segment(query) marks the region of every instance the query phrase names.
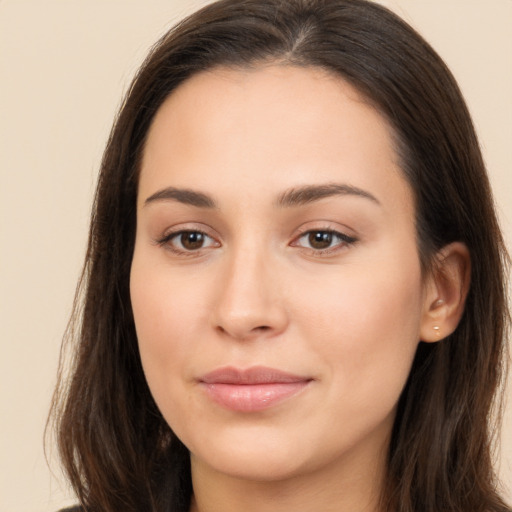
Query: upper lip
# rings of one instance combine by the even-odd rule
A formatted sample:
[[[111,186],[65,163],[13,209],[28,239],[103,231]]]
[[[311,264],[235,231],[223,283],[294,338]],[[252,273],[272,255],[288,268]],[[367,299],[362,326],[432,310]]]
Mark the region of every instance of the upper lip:
[[[302,382],[312,380],[311,378],[293,374],[277,369],[261,366],[256,366],[245,369],[241,369],[229,366],[214,370],[202,376],[199,380],[206,384],[218,384],[249,385],[287,383]]]

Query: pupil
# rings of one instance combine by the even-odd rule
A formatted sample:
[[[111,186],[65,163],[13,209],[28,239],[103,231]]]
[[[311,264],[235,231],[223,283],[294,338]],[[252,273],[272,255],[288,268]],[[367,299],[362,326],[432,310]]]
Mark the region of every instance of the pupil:
[[[204,234],[197,232],[185,232],[187,233],[182,233],[181,238],[181,242],[184,248],[191,250],[197,249],[201,248],[204,242]]]
[[[318,232],[313,232],[309,234],[309,242],[311,246],[316,249],[323,249],[327,248],[331,245],[332,241],[332,234],[328,232],[316,231]]]

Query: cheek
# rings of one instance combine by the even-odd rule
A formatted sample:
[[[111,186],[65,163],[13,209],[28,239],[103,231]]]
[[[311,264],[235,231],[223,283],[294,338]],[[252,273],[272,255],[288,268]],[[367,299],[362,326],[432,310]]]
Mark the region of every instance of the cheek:
[[[199,306],[200,295],[197,288],[191,283],[187,286],[180,286],[180,279],[176,276],[168,276],[169,272],[157,265],[140,264],[134,259],[130,282],[132,306],[133,310],[139,349],[144,374],[153,398],[166,421],[177,432],[187,432],[186,426],[195,422],[193,402],[197,399],[190,392],[190,368],[199,351],[197,346],[201,336],[197,329],[200,309],[204,310],[204,306]]]
[[[160,402],[162,397],[168,398],[169,390],[173,389],[172,383],[177,384],[183,380],[183,372],[195,351],[195,344],[200,338],[197,328],[200,311],[205,309],[199,302],[204,301],[204,296],[192,281],[185,286],[180,286],[180,279],[175,276],[169,275],[169,271],[157,264],[147,264],[135,256],[132,266],[130,284],[131,299],[140,354],[143,367],[149,386],[157,402]]]
[[[383,272],[359,272],[355,267],[345,274],[342,279],[336,280],[309,293],[300,308],[307,312],[308,321],[303,323],[303,329],[307,331],[306,337],[314,346],[314,351],[327,364],[330,380],[336,385],[331,388],[334,392],[345,393],[348,389],[361,408],[378,405],[389,408],[394,405],[406,381],[419,339],[422,306],[421,293],[421,280],[419,268],[412,265],[408,272],[388,268]]]

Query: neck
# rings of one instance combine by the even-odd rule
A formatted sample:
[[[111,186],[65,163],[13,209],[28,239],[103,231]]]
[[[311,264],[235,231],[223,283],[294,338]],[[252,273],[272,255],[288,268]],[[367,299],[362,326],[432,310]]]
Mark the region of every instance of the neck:
[[[191,460],[192,476],[194,492],[190,512],[238,512],[242,510],[246,512],[308,512],[319,509],[323,512],[380,512],[379,501],[385,472],[387,443],[378,450],[379,456],[375,457],[376,452],[365,454],[346,454],[342,461],[338,460],[327,466],[278,480],[266,481],[257,481],[239,478],[219,472],[192,456]]]

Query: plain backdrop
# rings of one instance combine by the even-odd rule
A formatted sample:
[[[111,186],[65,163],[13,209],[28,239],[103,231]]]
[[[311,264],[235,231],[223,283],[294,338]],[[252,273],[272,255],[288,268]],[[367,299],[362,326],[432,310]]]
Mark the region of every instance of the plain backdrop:
[[[0,287],[0,381],[0,512],[49,512],[73,501],[63,480],[51,446],[49,452],[53,476],[43,454],[43,431],[56,373],[60,342],[68,318],[85,248],[89,213],[100,157],[123,92],[151,44],[177,20],[207,2],[198,0],[0,0]],[[510,248],[512,231],[512,0],[391,0],[385,2],[419,30],[447,62],[459,82],[473,115],[493,184],[502,225]],[[512,502],[512,404],[508,406],[503,432],[503,445],[496,461]]]

